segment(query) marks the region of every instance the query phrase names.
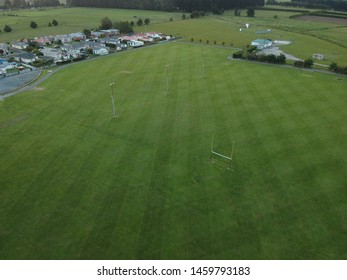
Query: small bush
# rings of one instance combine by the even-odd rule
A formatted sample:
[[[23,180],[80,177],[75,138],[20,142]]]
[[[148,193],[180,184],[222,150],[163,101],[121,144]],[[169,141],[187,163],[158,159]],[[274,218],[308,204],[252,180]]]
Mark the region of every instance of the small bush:
[[[243,52],[241,51],[237,51],[239,52],[233,53],[233,58],[236,59],[241,59],[243,54]]]
[[[36,22],[32,21],[31,20],[30,26],[32,29],[36,29],[38,25],[37,24]]]
[[[6,33],[12,32],[12,28],[8,25],[6,24],[4,28],[4,32],[8,32]]]

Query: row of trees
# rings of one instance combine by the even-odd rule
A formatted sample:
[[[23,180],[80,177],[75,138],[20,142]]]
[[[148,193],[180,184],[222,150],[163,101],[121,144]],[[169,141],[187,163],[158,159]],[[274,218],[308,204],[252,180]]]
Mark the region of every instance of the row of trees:
[[[286,62],[286,56],[282,54],[281,54],[277,56],[273,54],[266,55],[264,54],[259,55],[255,53],[256,47],[251,47],[251,48],[246,51],[247,52],[241,51],[237,52],[233,54],[233,58],[238,59],[245,59],[253,61],[257,61],[262,62],[274,64],[285,64]]]
[[[265,2],[264,0],[188,0],[141,0],[131,0],[133,1],[125,0],[67,0],[67,5],[71,6],[88,7],[118,8],[138,9],[155,10],[175,11],[179,10],[188,12],[199,11],[215,11],[217,12],[222,10],[239,8],[246,8],[258,6],[264,6]]]
[[[59,0],[35,0],[31,1],[21,0],[5,0],[4,3],[3,7],[6,9],[15,8],[24,8],[32,6],[41,7],[45,6],[48,7],[58,6],[61,5]]]
[[[13,31],[12,30],[11,26],[10,26],[6,24],[4,27],[3,31],[8,33]],[[30,23],[30,27],[34,29],[35,29],[39,26],[38,25],[35,21],[31,21]],[[55,19],[51,22],[49,22],[48,26],[57,26],[58,24],[58,23]]]
[[[340,11],[347,11],[347,1],[341,0],[293,0],[286,2],[274,0],[267,0],[267,4],[275,5],[290,6],[301,7],[306,8],[327,9],[332,9]]]
[[[135,22],[134,21],[128,22],[130,21],[120,21],[112,22],[110,18],[108,17],[104,17],[101,21],[101,25],[98,27],[101,29],[105,29],[105,30],[113,28],[117,29],[123,34],[132,33],[133,31],[133,27],[135,26]],[[136,23],[137,26],[148,25],[150,24],[150,20],[151,19],[147,18],[143,20],[140,18],[139,18]]]
[[[344,74],[347,75],[347,66],[339,66],[336,62],[332,62],[329,67],[329,70],[336,73],[340,74]]]

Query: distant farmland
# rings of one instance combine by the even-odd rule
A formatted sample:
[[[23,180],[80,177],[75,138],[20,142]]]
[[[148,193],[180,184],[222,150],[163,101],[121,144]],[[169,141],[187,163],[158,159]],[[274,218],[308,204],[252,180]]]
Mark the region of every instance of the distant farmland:
[[[135,21],[139,18],[150,18],[150,25],[135,28],[135,32],[157,31],[180,37],[185,41],[204,44],[208,41],[211,44],[221,45],[244,49],[251,41],[261,37],[256,31],[270,28],[272,32],[265,37],[275,40],[283,40],[292,41],[290,45],[281,47],[283,51],[302,59],[306,59],[317,53],[324,55],[325,60],[319,63],[327,65],[334,61],[341,65],[347,65],[347,41],[345,24],[340,24],[325,22],[314,22],[289,18],[299,13],[292,11],[256,10],[255,18],[246,18],[246,11],[241,11],[241,17],[235,17],[233,11],[227,11],[222,15],[216,16],[211,14],[203,18],[191,20],[182,20],[182,13],[171,13],[152,11],[108,9],[67,8],[13,11],[0,14],[0,26],[7,24],[14,30],[10,33],[1,32],[0,40],[4,42],[16,41],[21,38],[70,33],[80,31],[86,28],[97,29],[102,18],[107,16],[113,21]],[[54,18],[59,24],[55,27],[47,26]],[[30,28],[30,21],[35,21],[38,25],[37,29]],[[246,23],[251,24],[249,29],[244,28]],[[276,14],[277,19],[273,19]],[[240,32],[240,28],[244,29]]]
[[[71,66],[57,73],[35,90],[0,101],[0,187],[0,259],[346,259],[347,199],[346,187],[347,143],[346,78],[299,70],[227,60],[232,50],[219,46],[175,42],[127,52]],[[211,157],[210,149],[213,136],[213,149],[228,156],[235,143],[231,168],[217,157]],[[112,119],[110,82],[115,82],[114,88],[117,117]],[[168,95],[165,89],[168,76]]]

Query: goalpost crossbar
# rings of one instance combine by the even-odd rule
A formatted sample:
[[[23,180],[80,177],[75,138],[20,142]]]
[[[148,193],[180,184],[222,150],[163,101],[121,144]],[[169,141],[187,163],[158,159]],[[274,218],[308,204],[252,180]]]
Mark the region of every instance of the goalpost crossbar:
[[[211,153],[219,156],[231,161],[233,159],[231,157],[227,157],[227,156],[221,154],[214,151],[211,151]]]

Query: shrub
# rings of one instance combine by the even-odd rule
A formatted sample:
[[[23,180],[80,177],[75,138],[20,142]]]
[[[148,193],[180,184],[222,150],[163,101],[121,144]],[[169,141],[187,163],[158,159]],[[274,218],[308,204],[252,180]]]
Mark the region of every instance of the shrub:
[[[190,16],[190,18],[195,19],[193,18],[197,18],[205,16],[205,12],[201,11],[193,11]]]
[[[302,61],[295,61],[293,65],[296,67],[302,68],[304,66],[304,62]]]
[[[143,25],[143,21],[140,17],[137,22],[137,26],[142,26]]]
[[[243,52],[242,51],[238,51],[238,52],[233,53],[233,57],[234,59],[238,59],[242,58]]]
[[[332,71],[336,72],[338,66],[336,62],[332,62],[329,66],[329,70]]]
[[[304,67],[307,68],[312,68],[312,67],[314,63],[313,59],[311,58],[309,58],[305,60],[304,63]]]
[[[38,25],[37,24],[36,22],[32,21],[31,20],[30,26],[31,28],[36,29]]]
[[[8,33],[12,31],[12,28],[8,25],[6,24],[4,28],[4,32],[7,32]]]

